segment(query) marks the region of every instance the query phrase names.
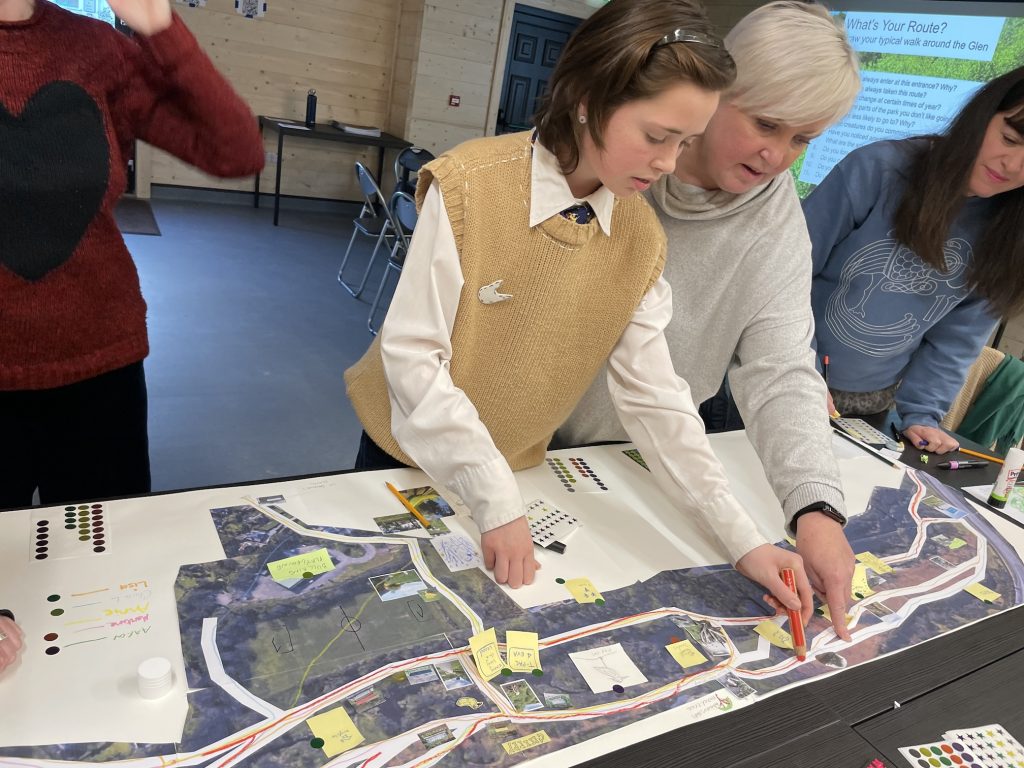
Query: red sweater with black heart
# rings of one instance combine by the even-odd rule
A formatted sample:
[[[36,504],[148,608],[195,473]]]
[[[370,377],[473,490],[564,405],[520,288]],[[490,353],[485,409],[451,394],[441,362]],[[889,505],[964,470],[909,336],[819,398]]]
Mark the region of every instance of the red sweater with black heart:
[[[116,225],[112,211],[126,184],[126,160],[137,137],[217,176],[250,176],[263,166],[263,148],[254,114],[215,69],[177,14],[169,28],[153,36],[129,39],[103,22],[75,15],[45,0],[37,0],[30,20],[0,24],[0,391],[47,389],[78,382],[138,361],[148,354],[146,311],[135,266]]]

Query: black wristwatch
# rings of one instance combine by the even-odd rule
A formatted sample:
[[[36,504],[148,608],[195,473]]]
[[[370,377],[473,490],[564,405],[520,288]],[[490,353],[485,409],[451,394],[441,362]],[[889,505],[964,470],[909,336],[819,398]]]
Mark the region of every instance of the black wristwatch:
[[[837,522],[842,526],[846,526],[847,518],[830,504],[822,501],[818,501],[806,506],[798,511],[793,517],[791,524],[794,533],[796,532],[799,518],[806,513],[814,512],[818,512]]]

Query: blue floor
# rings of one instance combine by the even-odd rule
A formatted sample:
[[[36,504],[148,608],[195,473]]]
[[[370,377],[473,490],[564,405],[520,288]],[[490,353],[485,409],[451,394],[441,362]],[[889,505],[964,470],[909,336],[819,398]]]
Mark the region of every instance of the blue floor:
[[[350,222],[357,209],[334,212],[282,211],[280,227],[272,226],[272,210],[237,204],[217,204],[155,199],[152,204],[163,237],[127,236],[126,241],[136,260],[149,309],[150,355],[146,362],[150,402],[150,442],[154,490],[178,489],[351,468],[361,429],[345,395],[342,372],[362,355],[372,338],[365,325],[372,294],[356,301],[336,281],[337,270],[351,231]],[[351,262],[359,274],[370,249],[357,250]]]

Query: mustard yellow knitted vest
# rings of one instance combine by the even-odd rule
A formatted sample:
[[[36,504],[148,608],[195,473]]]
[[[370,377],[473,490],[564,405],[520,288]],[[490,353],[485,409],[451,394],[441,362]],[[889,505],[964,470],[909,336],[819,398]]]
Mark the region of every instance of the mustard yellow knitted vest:
[[[514,471],[541,463],[553,432],[568,416],[609,355],[643,296],[663,271],[667,242],[655,215],[641,195],[615,200],[610,238],[602,232],[595,218],[583,226],[556,215],[531,229],[529,223],[532,144],[529,132],[468,141],[431,162],[420,172],[418,194],[420,202],[432,180],[438,181],[459,251],[464,282],[452,335],[451,378],[473,403],[495,443]],[[345,374],[349,398],[368,435],[386,452],[411,467],[416,464],[403,452],[391,434],[390,407],[378,339]],[[485,305],[479,295],[480,288],[501,279],[500,293],[512,295],[508,300]]]

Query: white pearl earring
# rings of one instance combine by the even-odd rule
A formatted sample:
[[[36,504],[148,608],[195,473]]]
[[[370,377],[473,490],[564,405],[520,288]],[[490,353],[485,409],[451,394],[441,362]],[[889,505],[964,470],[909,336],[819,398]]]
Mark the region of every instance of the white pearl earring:
[[[587,118],[585,115],[581,114],[579,115],[578,116],[578,121],[580,124],[584,124],[587,122]]]

